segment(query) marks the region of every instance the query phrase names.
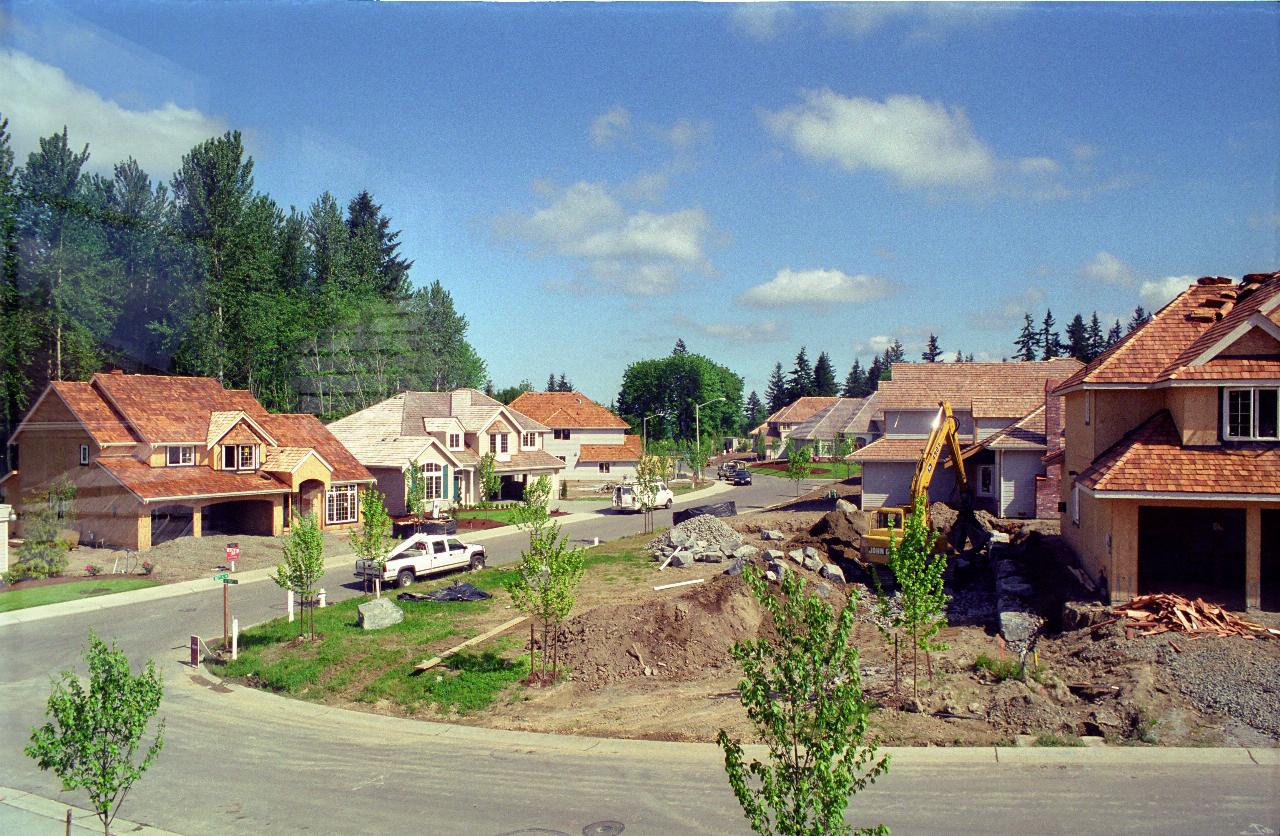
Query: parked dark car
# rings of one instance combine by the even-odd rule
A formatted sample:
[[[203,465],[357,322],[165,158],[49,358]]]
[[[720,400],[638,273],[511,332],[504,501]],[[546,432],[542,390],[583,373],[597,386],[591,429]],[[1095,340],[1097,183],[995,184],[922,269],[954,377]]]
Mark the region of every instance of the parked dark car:
[[[739,468],[727,477],[733,486],[752,485],[752,472],[744,468]]]

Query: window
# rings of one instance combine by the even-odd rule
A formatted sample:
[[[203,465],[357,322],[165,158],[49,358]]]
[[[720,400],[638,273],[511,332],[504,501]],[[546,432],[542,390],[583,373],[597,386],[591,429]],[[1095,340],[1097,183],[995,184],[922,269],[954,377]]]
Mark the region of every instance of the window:
[[[168,446],[167,451],[166,462],[168,466],[188,466],[194,464],[194,446]]]
[[[982,465],[977,468],[977,480],[976,491],[977,495],[989,497],[994,495],[994,465]]]
[[[462,448],[462,438],[461,434],[455,433],[450,433],[448,436],[448,448],[451,450],[457,450]]]
[[[1229,439],[1277,439],[1280,426],[1280,388],[1238,388],[1228,389],[1224,405],[1225,415],[1224,419],[1225,437]]]
[[[223,452],[223,468],[229,470],[251,470],[257,467],[257,449],[255,445],[227,445],[222,448]]]
[[[1073,484],[1072,489],[1072,500],[1071,498],[1072,508],[1071,513],[1072,523],[1078,526],[1080,521],[1080,488],[1078,484]]]
[[[433,554],[443,554],[446,550],[446,545],[444,541],[440,540],[432,541],[432,548]]]
[[[89,446],[83,443],[79,448],[79,465],[87,465],[89,462]]]
[[[537,445],[537,434],[533,432],[526,432],[522,434],[522,447],[526,449],[536,449]]]
[[[358,510],[357,489],[356,485],[338,485],[330,487],[326,494],[326,524],[335,524],[356,522]]]
[[[465,549],[464,543],[456,539],[448,539],[448,547],[450,551],[460,551]]]
[[[598,465],[599,472],[603,474],[607,474],[611,472],[611,467],[610,463],[606,462],[600,462]]]
[[[553,429],[553,440],[570,440],[571,436],[571,432],[570,429]]]
[[[1084,424],[1087,426],[1091,424],[1093,400],[1093,393],[1089,391],[1085,391],[1084,396]]]
[[[423,465],[423,470],[425,487],[424,498],[427,500],[431,500],[443,498],[442,485],[442,466],[437,463],[427,463]]]

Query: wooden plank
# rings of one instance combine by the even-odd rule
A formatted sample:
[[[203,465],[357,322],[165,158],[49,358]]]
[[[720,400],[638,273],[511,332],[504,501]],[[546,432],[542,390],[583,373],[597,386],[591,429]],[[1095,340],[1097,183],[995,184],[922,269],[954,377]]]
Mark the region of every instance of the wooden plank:
[[[657,586],[652,587],[654,591],[658,591],[702,583],[706,580],[702,578]]]
[[[487,640],[527,620],[529,616],[522,616],[510,620],[499,626],[485,633],[468,640],[450,649],[440,656],[418,663],[414,668],[419,671],[425,671],[439,664],[446,658],[465,648]]]

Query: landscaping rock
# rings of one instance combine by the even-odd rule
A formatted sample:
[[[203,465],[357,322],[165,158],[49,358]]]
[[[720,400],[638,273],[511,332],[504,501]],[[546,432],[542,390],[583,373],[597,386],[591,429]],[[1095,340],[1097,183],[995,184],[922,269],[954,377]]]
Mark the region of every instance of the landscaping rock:
[[[1107,607],[1098,602],[1084,601],[1068,601],[1063,603],[1062,621],[1065,629],[1080,629],[1093,626],[1111,617]]]
[[[859,509],[855,505],[844,499],[837,499],[835,507],[838,512],[849,513],[857,512]]]
[[[843,584],[846,582],[842,569],[836,564],[827,563],[822,565],[819,571],[821,577]]]
[[[807,559],[818,559],[822,556],[818,549],[812,546],[807,546],[802,549],[803,556]]]
[[[804,560],[804,554],[802,550],[796,549],[787,553],[787,557],[797,564],[803,564]]]
[[[695,558],[696,562],[711,563],[720,563],[724,561],[725,557],[723,554],[717,551],[718,552],[705,552],[698,554]]]
[[[403,621],[404,617],[403,611],[389,598],[376,598],[358,606],[358,625],[365,630],[372,630],[385,628]]]
[[[741,575],[748,562],[742,558],[736,558],[729,563],[728,567],[724,570],[723,574],[730,576],[736,576]]]
[[[753,559],[759,555],[759,549],[754,546],[748,545],[743,545],[733,551],[732,556],[736,559],[745,561]]]
[[[1022,645],[1030,641],[1042,624],[1041,620],[1029,613],[1018,611],[1002,611],[999,615],[999,619],[1001,634],[1010,645]]]
[[[693,565],[695,561],[693,555],[687,552],[679,552],[672,555],[670,563],[668,565],[675,568],[687,568]]]
[[[815,594],[820,598],[827,599],[831,596],[833,590],[832,586],[824,581],[820,581],[815,585],[814,590]]]
[[[807,555],[803,559],[802,564],[806,570],[815,572],[819,571],[822,565],[822,561],[816,557],[812,557]]]
[[[785,535],[781,531],[775,530],[761,530],[761,539],[768,541],[781,541],[785,539]]]
[[[784,557],[784,553],[780,550],[770,549],[765,552],[766,561],[781,561]]]
[[[678,527],[671,529],[668,533],[668,541],[671,546],[679,547],[690,545],[691,538],[686,531]]]
[[[787,575],[788,568],[784,562],[780,559],[771,561],[767,565],[769,570],[780,580]]]

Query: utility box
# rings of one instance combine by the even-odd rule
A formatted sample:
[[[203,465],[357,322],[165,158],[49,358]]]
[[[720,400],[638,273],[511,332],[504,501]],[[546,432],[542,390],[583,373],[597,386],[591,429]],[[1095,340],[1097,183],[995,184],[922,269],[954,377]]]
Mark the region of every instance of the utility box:
[[[9,567],[8,544],[11,520],[16,519],[11,506],[4,504],[0,504],[0,573],[7,572]]]

